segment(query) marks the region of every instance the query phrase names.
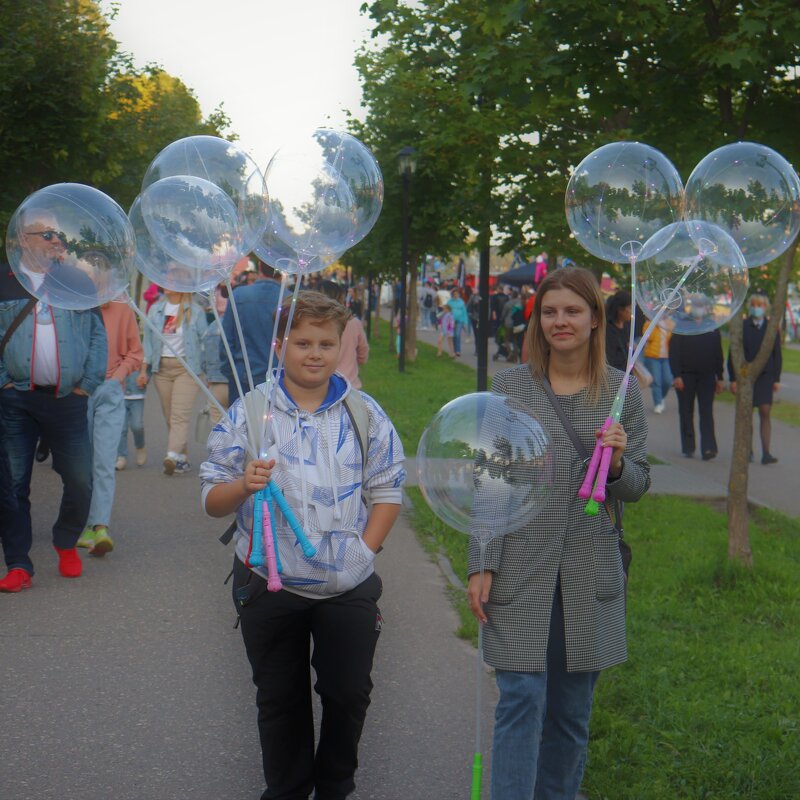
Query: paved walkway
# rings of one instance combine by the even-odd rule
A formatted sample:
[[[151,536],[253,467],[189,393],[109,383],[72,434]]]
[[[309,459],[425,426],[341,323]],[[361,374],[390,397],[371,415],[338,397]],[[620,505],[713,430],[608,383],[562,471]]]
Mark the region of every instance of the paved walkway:
[[[731,403],[715,402],[714,414],[719,455],[714,461],[704,462],[699,458],[687,459],[682,457],[680,447],[677,401],[674,390],[670,390],[665,402],[665,412],[661,415],[649,414],[648,452],[664,463],[651,466],[653,493],[726,499],[731,464],[730,459],[733,440],[735,406]],[[754,438],[756,459],[749,472],[749,498],[754,503],[774,508],[792,516],[800,516],[800,494],[797,477],[800,473],[800,428],[772,419],[772,452],[780,459],[778,464],[767,466],[760,465],[761,450],[756,417]],[[776,397],[776,403],[789,402],[800,404],[800,376],[784,372],[782,386]],[[475,369],[474,342],[463,343],[461,361]],[[420,341],[436,344],[436,334],[432,331],[418,330]],[[494,362],[489,359],[490,376],[510,366],[502,360]],[[645,395],[646,406],[650,410],[654,407],[648,390]],[[490,352],[494,352],[495,346],[491,341]]]
[[[227,522],[208,519],[200,509],[197,474],[166,478],[159,467],[167,440],[156,396],[149,395],[145,404],[149,460],[146,466],[118,473],[117,494],[111,529],[117,548],[103,559],[84,558],[84,577],[69,581],[58,576],[48,534],[60,499],[60,484],[49,463],[35,466],[33,485],[36,576],[33,588],[17,595],[0,595],[0,797],[18,800],[256,800],[263,788],[253,689],[226,579],[233,552],[216,541]],[[475,650],[454,635],[458,623],[440,570],[421,549],[405,518],[401,518],[377,563],[385,585],[381,608],[385,621],[373,675],[375,687],[362,742],[355,800],[464,800],[469,794],[475,734],[477,660]],[[481,668],[483,753],[490,752],[492,710],[496,697],[493,679]],[[195,466],[202,457],[202,447],[193,444],[191,456]]]

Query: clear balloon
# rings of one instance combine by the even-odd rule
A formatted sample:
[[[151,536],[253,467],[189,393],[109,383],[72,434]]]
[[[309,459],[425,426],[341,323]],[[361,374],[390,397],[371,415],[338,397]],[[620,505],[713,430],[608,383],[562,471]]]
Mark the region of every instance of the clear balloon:
[[[237,210],[239,231],[234,238],[241,240],[240,257],[251,252],[266,226],[268,207],[266,185],[263,175],[249,155],[234,144],[215,136],[192,136],[175,141],[163,149],[152,161],[144,175],[142,190],[165,178],[181,176],[200,178],[216,185],[229,196]]]
[[[745,300],[749,284],[748,268],[741,250],[731,236],[719,226],[703,221],[692,220],[673,224],[656,233],[645,245],[637,265],[637,302],[650,321],[663,309],[662,320],[666,329],[678,334],[697,335],[719,328],[738,312]]]
[[[140,194],[142,216],[151,235],[159,247],[185,266],[202,270],[232,266],[243,256],[243,245],[236,207],[228,195],[216,185],[204,179],[187,176],[173,176],[156,181]]]
[[[529,409],[512,398],[487,392],[463,395],[445,405],[426,428],[420,440],[416,458],[419,486],[429,506],[440,519],[455,529],[484,541],[515,531],[530,521],[544,507],[551,493],[554,475],[554,458],[549,435]]]
[[[141,200],[138,196],[130,208],[129,215],[136,241],[136,255],[134,263],[136,269],[160,287],[177,292],[208,292],[229,276],[232,269],[231,265],[217,268],[195,269],[181,264],[161,248],[153,239],[145,223],[141,210]]]
[[[345,133],[318,128],[310,136],[304,137],[278,150],[270,161],[265,174],[269,195],[269,225],[273,234],[302,257],[335,258],[365,237],[379,216],[383,197],[383,182],[380,170],[371,152],[355,138]]]
[[[617,142],[602,146],[586,157],[575,170],[568,183],[565,202],[567,220],[572,233],[583,248],[597,257],[610,262],[627,263],[636,258],[645,242],[662,227],[681,219],[683,185],[676,168],[663,154],[648,145],[636,142]]]
[[[95,188],[80,184],[64,183],[43,188],[33,193],[16,209],[9,223],[6,242],[7,255],[13,272],[22,285],[35,297],[55,307],[73,310],[85,310],[108,302],[126,290],[135,251],[134,236],[131,224],[121,207],[112,199]]]
[[[699,219],[714,223],[726,230],[738,244],[749,267],[756,267],[774,260],[790,246],[800,230],[800,179],[791,164],[777,152],[763,145],[747,142],[739,142],[721,147],[708,154],[694,169],[686,185],[686,213],[688,218]]]
[[[320,271],[336,261],[339,254],[335,254],[327,256],[311,255],[301,255],[289,245],[282,241],[272,230],[273,226],[269,225],[254,248],[254,253],[265,263],[278,270],[287,274],[309,274]]]

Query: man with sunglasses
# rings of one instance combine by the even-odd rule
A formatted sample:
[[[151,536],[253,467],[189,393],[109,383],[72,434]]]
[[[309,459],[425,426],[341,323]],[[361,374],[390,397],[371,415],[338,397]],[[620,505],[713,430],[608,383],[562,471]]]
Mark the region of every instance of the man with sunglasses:
[[[0,581],[0,592],[17,592],[30,587],[34,570],[30,555],[32,536],[30,486],[36,443],[40,437],[48,441],[53,455],[53,468],[62,478],[63,492],[58,518],[52,528],[52,541],[57,553],[59,572],[64,577],[79,577],[83,568],[75,545],[87,521],[91,496],[91,454],[87,417],[87,398],[106,378],[107,342],[103,321],[96,309],[73,311],[61,307],[65,293],[94,294],[94,285],[86,273],[65,262],[68,242],[50,213],[28,213],[18,232],[22,256],[17,275],[4,265],[0,272],[0,407],[13,503],[0,533],[8,573]]]

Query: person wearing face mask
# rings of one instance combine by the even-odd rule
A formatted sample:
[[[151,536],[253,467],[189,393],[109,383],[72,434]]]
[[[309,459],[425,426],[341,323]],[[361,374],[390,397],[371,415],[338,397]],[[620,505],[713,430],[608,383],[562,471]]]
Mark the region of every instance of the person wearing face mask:
[[[719,330],[715,329],[695,335],[673,334],[669,346],[669,361],[678,400],[682,455],[689,458],[693,457],[696,447],[694,416],[695,398],[699,412],[700,448],[703,461],[715,458],[718,452],[713,415],[714,396],[724,388],[723,353]],[[704,296],[692,297],[689,314],[694,324],[701,328],[708,313],[708,304]]]
[[[773,393],[779,390],[782,367],[782,355],[780,337],[776,334],[769,358],[761,372],[755,380],[753,386],[753,406],[759,410],[760,434],[762,449],[762,465],[777,463],[778,459],[770,453],[771,427],[771,410],[773,399]],[[769,300],[764,293],[754,293],[750,299],[748,316],[743,325],[743,349],[745,361],[750,362],[756,358],[766,333]],[[735,395],[737,388],[735,372],[729,353],[728,362],[728,370],[731,390]]]

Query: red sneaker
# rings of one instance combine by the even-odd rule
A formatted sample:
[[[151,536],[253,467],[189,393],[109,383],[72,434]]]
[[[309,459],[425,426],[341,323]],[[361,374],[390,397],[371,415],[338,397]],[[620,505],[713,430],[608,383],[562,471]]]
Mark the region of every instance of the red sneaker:
[[[63,577],[72,578],[79,577],[82,573],[82,563],[80,559],[76,548],[66,549],[62,549],[55,547],[59,557],[59,572]]]
[[[32,583],[30,574],[25,570],[21,568],[13,568],[8,573],[0,582],[0,591],[5,592],[18,592],[24,589],[31,588]]]

